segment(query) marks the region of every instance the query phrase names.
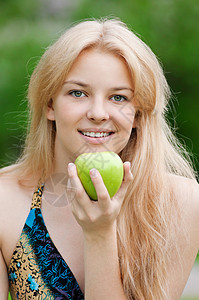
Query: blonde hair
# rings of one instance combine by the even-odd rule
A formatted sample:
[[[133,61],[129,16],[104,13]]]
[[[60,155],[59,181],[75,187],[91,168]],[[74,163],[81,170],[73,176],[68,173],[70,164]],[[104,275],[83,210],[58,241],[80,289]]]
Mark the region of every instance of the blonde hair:
[[[45,179],[52,171],[54,142],[56,133],[54,123],[46,119],[47,105],[61,87],[74,61],[83,50],[92,47],[99,47],[103,50],[116,54],[124,59],[131,73],[135,92],[134,99],[137,107],[136,120],[136,130],[133,130],[128,143],[120,154],[123,161],[131,161],[134,179],[128,190],[121,212],[118,218],[118,246],[122,280],[127,299],[167,299],[165,286],[166,268],[169,258],[170,249],[174,247],[174,241],[171,237],[171,233],[175,226],[177,217],[172,214],[177,205],[169,188],[168,174],[173,173],[193,178],[194,174],[185,152],[171,132],[165,120],[165,114],[170,96],[170,91],[161,67],[156,57],[149,47],[119,20],[115,19],[102,19],[100,20],[88,20],[75,25],[69,29],[51,46],[45,52],[32,75],[29,86],[28,95],[30,110],[30,123],[24,152],[17,164],[17,171],[21,178],[32,176]]]

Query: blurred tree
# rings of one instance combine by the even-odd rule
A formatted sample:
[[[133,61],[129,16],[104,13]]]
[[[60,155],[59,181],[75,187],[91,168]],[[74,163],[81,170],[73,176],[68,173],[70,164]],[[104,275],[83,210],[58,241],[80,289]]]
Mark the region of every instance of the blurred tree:
[[[0,165],[3,166],[14,162],[18,157],[21,150],[21,146],[24,142],[24,138],[26,130],[27,112],[26,94],[29,78],[37,62],[47,46],[57,37],[62,29],[67,26],[72,21],[69,17],[72,7],[69,1],[56,2],[56,6],[51,2],[35,0],[35,1],[16,0],[0,1],[0,4],[0,70],[0,93],[1,115],[0,148]],[[62,18],[57,17],[60,11]]]
[[[174,95],[172,107],[174,111],[168,117],[178,136],[194,154],[195,158],[199,161],[199,121],[198,114],[199,108],[198,93],[199,63],[198,57],[199,41],[199,28],[198,24],[199,10],[199,4],[198,0],[123,0],[103,0],[99,1],[85,0],[76,0],[72,1],[62,0],[37,0],[33,1],[17,0],[0,1],[0,90],[1,116],[0,148],[1,152],[0,161],[1,165],[10,163],[16,159],[20,151],[26,124],[26,104],[25,99],[29,77],[36,63],[46,47],[70,24],[74,21],[78,21],[87,18],[97,18],[107,16],[118,17],[129,25],[153,50],[163,63],[165,74]],[[199,163],[195,165],[199,170]]]
[[[165,74],[174,96],[170,105],[173,110],[169,113],[168,118],[177,135],[186,148],[193,153],[193,160],[198,171],[199,169],[199,120],[198,116],[199,108],[199,93],[198,89],[199,67],[198,53],[199,49],[199,28],[198,24],[199,16],[199,2],[196,0],[143,0],[139,1],[125,0],[108,0],[95,1],[89,0],[83,0],[79,6],[74,12],[73,18],[79,20],[86,18],[98,18],[103,16],[118,17],[123,21],[149,45],[163,64]]]

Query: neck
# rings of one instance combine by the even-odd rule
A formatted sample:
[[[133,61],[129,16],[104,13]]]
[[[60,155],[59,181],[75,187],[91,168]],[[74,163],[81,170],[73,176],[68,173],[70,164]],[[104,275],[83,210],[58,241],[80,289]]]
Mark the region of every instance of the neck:
[[[66,173],[60,172],[56,172],[54,173],[53,173],[47,178],[45,182],[44,193],[45,200],[52,205],[56,206],[57,207],[62,207],[68,205],[69,201],[68,200],[67,192],[68,174]]]
[[[46,180],[45,179],[44,196],[46,201],[55,206],[64,206],[68,204],[67,190],[68,178],[68,163],[73,162],[74,162],[74,158],[70,158],[69,155],[64,155],[64,158],[61,151],[59,153],[55,147],[55,154],[53,164],[53,168],[52,172]]]

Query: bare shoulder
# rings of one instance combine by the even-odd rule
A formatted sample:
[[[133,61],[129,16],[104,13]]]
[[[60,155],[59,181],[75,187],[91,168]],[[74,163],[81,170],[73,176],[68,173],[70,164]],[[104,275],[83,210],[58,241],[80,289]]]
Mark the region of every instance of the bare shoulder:
[[[173,193],[178,202],[180,207],[181,207],[181,211],[185,220],[185,224],[187,224],[187,229],[189,230],[191,238],[196,241],[196,246],[199,250],[199,185],[197,181],[193,179],[186,178],[181,176],[171,175],[170,178],[170,182]]]
[[[26,214],[30,207],[32,191],[32,189],[23,186],[19,184],[18,180],[14,173],[10,172],[12,167],[8,167],[1,171],[0,176],[0,208],[1,206],[0,213],[0,248],[1,248],[5,236],[5,232],[8,233],[13,230],[13,223],[16,227],[17,225],[24,214]]]
[[[12,202],[13,198],[19,191],[19,187],[17,183],[17,179],[12,175],[9,173],[10,167],[7,167],[2,170],[1,169],[0,180],[0,198],[1,212],[3,213],[7,206],[9,206],[10,202]],[[4,172],[5,170],[5,174]]]
[[[13,196],[17,197],[18,195],[25,194],[29,191],[34,187],[34,185],[30,186],[31,185],[22,184],[19,182],[18,177],[14,171],[13,172],[14,169],[12,165],[11,165],[0,170],[0,200],[2,205],[5,201],[5,197],[3,196]],[[7,204],[9,200],[9,197],[6,197],[8,200],[6,200],[6,202]]]
[[[12,166],[10,166],[3,169],[1,169],[0,178],[0,203],[2,208],[2,205],[6,207],[11,201],[12,203],[15,198],[18,198],[18,195],[21,196],[21,194],[25,193],[27,189],[24,186],[20,185],[17,177],[12,171]]]
[[[194,179],[190,179],[182,176],[174,175],[170,175],[169,177],[169,181],[172,189],[176,197],[181,199],[184,204],[189,203],[189,205],[194,206],[199,208],[199,186],[198,182]]]

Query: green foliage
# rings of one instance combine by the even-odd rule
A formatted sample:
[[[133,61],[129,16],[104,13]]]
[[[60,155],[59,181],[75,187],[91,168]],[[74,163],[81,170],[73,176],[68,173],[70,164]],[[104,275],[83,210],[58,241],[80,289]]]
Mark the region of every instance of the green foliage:
[[[76,19],[91,18],[97,18],[105,16],[113,17],[116,16],[129,25],[133,31],[139,34],[144,41],[148,44],[163,63],[165,74],[174,96],[172,102],[171,107],[175,107],[175,110],[168,115],[168,117],[173,127],[175,127],[177,135],[187,150],[193,152],[193,159],[196,169],[199,170],[199,165],[197,161],[199,160],[199,120],[198,116],[199,108],[199,96],[198,89],[199,67],[198,53],[199,45],[199,28],[198,24],[199,10],[198,0],[144,0],[140,1],[124,0],[112,0],[108,1],[104,0],[98,1],[84,0],[72,16]]]
[[[1,0],[0,3],[1,7],[0,14],[0,24],[4,26],[6,23],[10,21],[10,19],[14,20],[18,20],[18,18],[28,20],[32,20],[36,18],[39,5],[39,1],[35,0],[36,1],[12,0]]]
[[[0,0],[0,103],[1,107],[0,156],[0,166],[6,165],[16,160],[20,152],[26,130],[27,112],[26,94],[29,78],[37,62],[47,46],[71,23],[87,18],[118,17],[129,25],[134,32],[138,33],[143,40],[150,46],[163,63],[164,68],[167,79],[175,96],[171,107],[175,106],[174,117],[171,112],[168,117],[170,121],[177,130],[177,135],[194,154],[196,167],[199,170],[199,127],[199,120],[198,116],[199,108],[199,94],[198,89],[199,67],[198,51],[199,47],[199,28],[198,24],[199,14],[198,0],[122,0],[104,0],[96,1],[90,0],[62,1],[65,5],[59,9],[49,5],[53,1],[43,0],[26,1],[22,0]],[[196,300],[193,298],[181,298],[185,300]],[[199,264],[199,253],[195,261]]]
[[[91,0],[61,1],[55,2],[44,0],[27,1],[23,0],[0,0],[1,9],[0,14],[0,92],[1,114],[1,130],[0,135],[1,145],[0,165],[7,164],[16,159],[20,151],[25,132],[27,115],[25,111],[27,106],[25,100],[29,77],[36,63],[46,47],[71,23],[87,18],[118,17],[129,25],[153,50],[163,63],[165,73],[175,97],[170,107],[175,107],[174,114],[170,113],[168,117],[178,136],[187,148],[193,152],[197,169],[199,169],[197,161],[199,157],[199,124],[198,113],[199,109],[198,92],[199,64],[198,56],[199,42],[199,28],[198,24],[199,8],[197,0],[134,0],[107,0],[95,1]],[[57,5],[61,2],[63,7]]]
[[[20,146],[23,141],[23,136],[25,132],[27,116],[26,110],[27,106],[25,100],[29,77],[39,57],[43,52],[41,40],[42,40],[42,35],[38,35],[39,26],[34,26],[31,30],[31,35],[25,30],[27,23],[16,23],[6,27],[1,32],[0,57],[1,57],[0,64],[1,75],[0,78],[0,90],[1,112],[2,113],[1,120],[1,128],[0,139],[2,143],[1,149],[1,153],[5,153],[4,158],[1,163],[14,161],[20,153]],[[43,46],[45,46],[45,39],[43,39]],[[22,30],[23,34],[20,34]],[[18,39],[19,35],[21,39]]]
[[[199,263],[199,251],[196,258],[196,263]]]

